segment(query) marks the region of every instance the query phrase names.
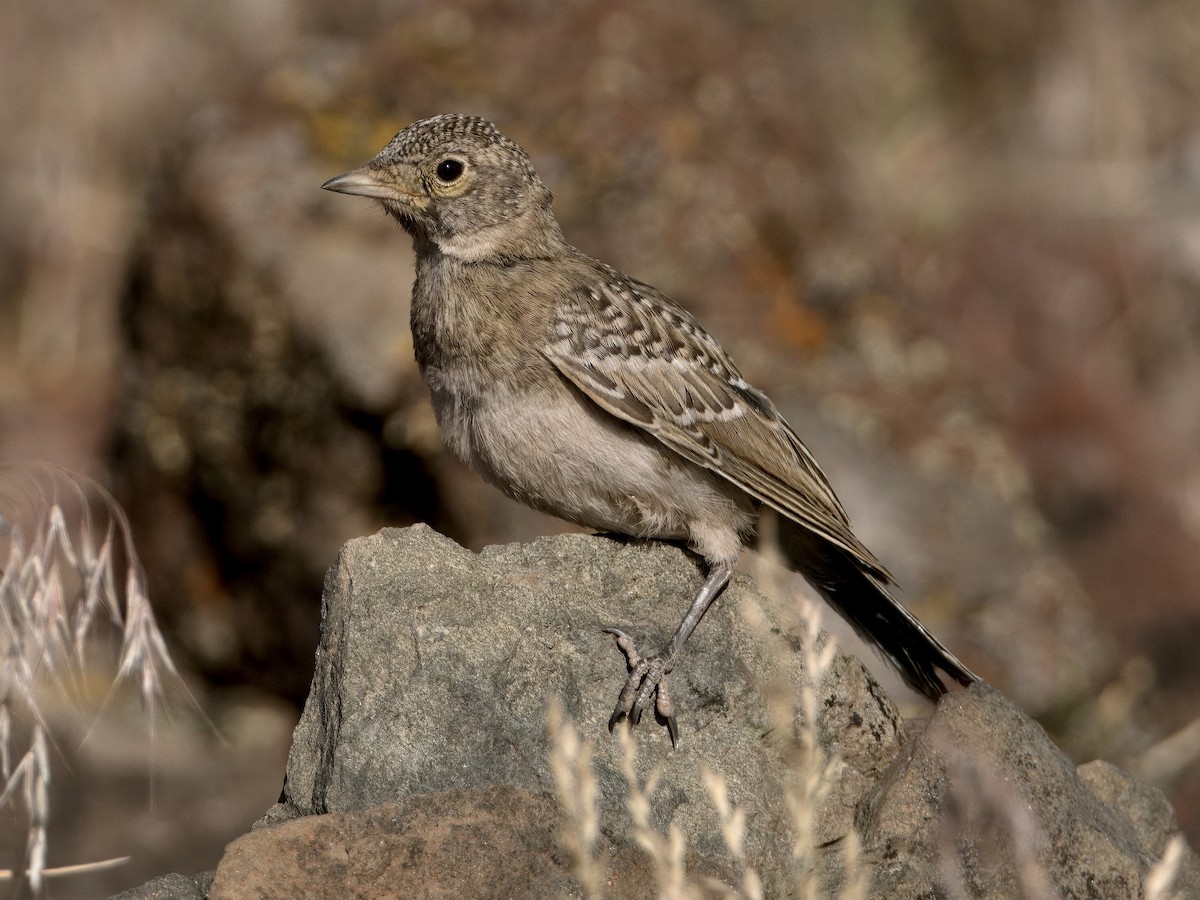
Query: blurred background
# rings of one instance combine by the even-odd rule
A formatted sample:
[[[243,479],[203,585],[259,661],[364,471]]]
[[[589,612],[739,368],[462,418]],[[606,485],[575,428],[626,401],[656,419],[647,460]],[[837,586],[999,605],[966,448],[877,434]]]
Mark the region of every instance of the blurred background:
[[[290,734],[311,679],[322,577],[346,539],[423,520],[472,548],[568,528],[510,503],[446,456],[416,371],[406,317],[413,261],[407,237],[370,202],[319,191],[322,181],[363,162],[411,120],[448,110],[486,115],[531,152],[572,243],[680,299],[727,346],[748,378],[771,394],[823,463],[867,543],[898,573],[907,602],[969,665],[1036,715],[1077,763],[1103,756],[1167,790],[1194,846],[1200,839],[1200,60],[1200,14],[1192,0],[1002,2],[998,0],[762,0],[487,2],[260,0],[9,0],[0,18],[0,460],[48,460],[88,474],[112,490],[129,513],[160,620],[209,724],[183,702],[151,748],[135,714],[111,706],[97,725],[62,732],[50,830],[51,866],[131,854],[133,862],[84,886],[56,882],[50,896],[97,896],[169,871],[202,871],[277,798]]]

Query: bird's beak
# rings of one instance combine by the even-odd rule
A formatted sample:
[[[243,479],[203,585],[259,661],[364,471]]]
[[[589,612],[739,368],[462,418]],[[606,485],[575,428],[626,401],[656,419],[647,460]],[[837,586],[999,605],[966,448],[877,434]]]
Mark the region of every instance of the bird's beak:
[[[364,167],[341,174],[328,180],[321,187],[326,190],[384,200],[407,201],[411,203],[414,195],[397,184],[385,180],[375,173]]]

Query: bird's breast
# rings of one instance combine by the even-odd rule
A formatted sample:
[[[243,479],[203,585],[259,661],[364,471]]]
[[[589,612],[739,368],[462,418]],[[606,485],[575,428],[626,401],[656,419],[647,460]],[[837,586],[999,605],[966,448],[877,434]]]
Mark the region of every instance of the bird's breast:
[[[447,444],[476,471],[511,497],[533,507],[590,527],[645,537],[690,538],[694,523],[719,521],[734,536],[746,527],[746,502],[721,479],[681,459],[650,436],[618,420],[581,397],[574,388],[559,380],[553,383],[538,382],[526,387],[494,383],[471,403],[458,399],[456,408],[462,415],[440,415]]]

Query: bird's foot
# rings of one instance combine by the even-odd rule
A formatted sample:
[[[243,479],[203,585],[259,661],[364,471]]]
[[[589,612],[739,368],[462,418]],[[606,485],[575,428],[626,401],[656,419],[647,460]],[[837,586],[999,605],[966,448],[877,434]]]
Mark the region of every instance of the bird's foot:
[[[663,652],[647,657],[640,656],[631,638],[617,628],[605,628],[605,632],[614,635],[618,647],[625,655],[629,670],[629,674],[608,724],[610,733],[622,720],[627,720],[633,725],[638,724],[644,711],[653,706],[659,718],[665,721],[673,747],[677,747],[679,736],[678,727],[668,686],[668,676],[671,669],[672,660]]]

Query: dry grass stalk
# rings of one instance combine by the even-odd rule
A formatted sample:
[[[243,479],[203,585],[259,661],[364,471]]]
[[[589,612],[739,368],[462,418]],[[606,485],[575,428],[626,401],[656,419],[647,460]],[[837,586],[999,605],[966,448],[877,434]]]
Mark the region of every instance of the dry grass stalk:
[[[1200,758],[1200,716],[1141,753],[1132,766],[1135,772],[1144,778],[1160,786],[1173,780],[1192,767]]]
[[[852,828],[841,842],[844,879],[839,895],[839,900],[868,900],[870,885],[870,869],[863,863],[861,838]]]
[[[826,755],[820,743],[818,730],[819,688],[836,655],[836,645],[831,637],[820,638],[820,609],[810,599],[798,598],[802,608],[798,650],[804,665],[805,677],[798,695],[799,717],[792,716],[796,740],[795,753],[791,762],[791,780],[785,795],[794,831],[793,858],[797,896],[818,900],[820,893],[820,880],[817,876],[819,841],[816,831],[816,811],[827,794],[840,762],[832,755]]]
[[[615,731],[621,750],[621,769],[629,789],[627,805],[634,827],[635,841],[652,857],[657,883],[657,896],[662,900],[684,900],[696,896],[696,891],[687,883],[685,861],[685,842],[681,831],[675,824],[670,825],[665,835],[655,830],[650,820],[650,799],[657,785],[659,774],[655,769],[643,784],[636,773],[636,743],[629,724],[625,723]]]
[[[86,863],[47,868],[42,871],[43,878],[67,877],[83,874],[91,874],[116,868],[129,862],[132,857],[122,856]],[[7,881],[12,880],[15,874],[12,869],[0,869],[0,881]]]
[[[792,580],[776,542],[776,522],[773,516],[764,516],[760,522],[760,541],[755,574],[765,594],[780,612],[779,618],[795,624],[798,631],[795,651],[768,627],[764,611],[752,605],[745,610],[750,626],[779,662],[778,671],[785,672],[792,664],[793,651],[799,653],[805,676],[798,694],[783,676],[760,686],[767,700],[770,726],[772,733],[791,737],[786,750],[790,778],[785,788],[785,799],[794,836],[793,847],[794,895],[815,900],[820,896],[821,886],[817,871],[819,841],[816,831],[816,812],[829,790],[840,763],[836,755],[827,755],[820,742],[818,720],[820,708],[820,687],[838,652],[834,636],[821,633],[821,606],[791,589]],[[861,865],[860,845],[856,836],[852,853],[843,852],[845,875],[843,895],[866,877]]]
[[[38,698],[48,691],[70,703],[80,694],[88,671],[108,662],[97,656],[97,639],[107,626],[120,630],[121,642],[117,680],[134,680],[152,719],[165,677],[178,677],[154,618],[128,522],[116,501],[95,483],[59,468],[41,464],[24,465],[0,464],[0,705],[0,774],[4,779],[0,807],[19,802],[29,822],[23,866],[13,867],[34,894],[42,891],[49,819],[50,737],[47,716]],[[28,746],[14,765],[16,746],[27,732]]]
[[[1145,900],[1182,900],[1183,895],[1172,890],[1176,878],[1182,863],[1186,843],[1182,834],[1176,834],[1168,841],[1162,857],[1148,873],[1144,886]]]
[[[946,779],[949,789],[945,814],[941,818],[938,839],[938,862],[940,881],[949,898],[964,898],[975,896],[975,891],[967,884],[963,867],[963,840],[968,837],[972,844],[967,852],[981,868],[989,863],[985,853],[995,854],[996,865],[1005,865],[1004,845],[1009,843],[1020,896],[1032,900],[1050,900],[1058,895],[1039,856],[1039,850],[1047,845],[1047,838],[1021,793],[1008,782],[978,761],[956,753],[954,748],[948,747],[945,754],[952,762]]]
[[[574,872],[588,899],[603,897],[604,867],[594,853],[599,830],[596,798],[598,784],[591,766],[592,742],[583,742],[573,724],[567,719],[557,698],[551,698],[547,713],[550,752],[549,761],[555,781],[556,793],[563,815],[560,837],[572,860]]]
[[[770,540],[763,540],[765,550],[759,554],[756,576],[773,604],[792,606],[799,615],[781,616],[797,626],[795,650],[768,626],[765,611],[750,603],[744,611],[751,628],[779,662],[777,677],[759,686],[767,702],[770,733],[786,737],[782,751],[788,764],[788,779],[783,791],[793,835],[792,855],[794,879],[792,895],[813,900],[824,897],[818,864],[823,852],[815,815],[826,797],[842,764],[836,754],[827,753],[821,742],[818,721],[821,705],[820,688],[838,653],[835,638],[821,632],[821,606],[787,588],[787,573],[777,553],[772,554]],[[836,842],[842,852],[842,885],[838,895],[848,900],[868,896],[870,869],[863,861],[861,841],[853,830]],[[784,674],[794,663],[793,654],[798,652],[805,674],[798,693]]]
[[[750,900],[760,900],[763,896],[761,883],[757,872],[748,865],[743,848],[743,841],[745,834],[745,816],[743,808],[732,806],[729,800],[727,781],[723,775],[702,765],[701,770],[703,781],[719,817],[723,840],[732,857],[742,873],[741,896]]]

